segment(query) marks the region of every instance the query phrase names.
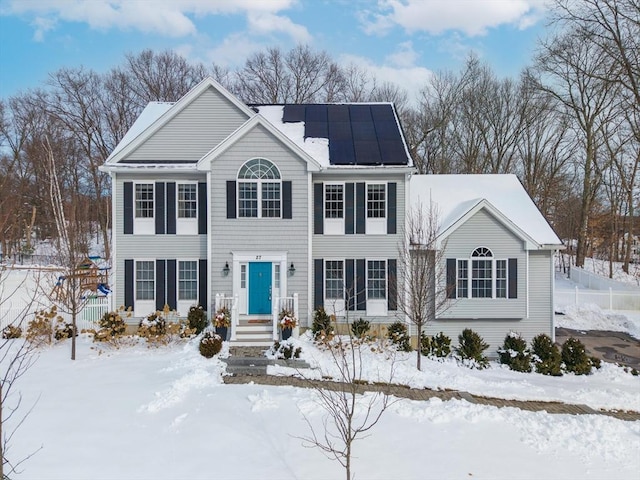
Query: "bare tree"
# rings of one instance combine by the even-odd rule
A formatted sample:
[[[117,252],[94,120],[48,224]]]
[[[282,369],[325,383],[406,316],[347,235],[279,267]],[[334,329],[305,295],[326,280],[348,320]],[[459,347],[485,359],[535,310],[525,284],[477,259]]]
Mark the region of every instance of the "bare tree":
[[[428,323],[433,321],[449,307],[452,301],[447,293],[446,271],[444,267],[445,259],[446,241],[439,240],[440,228],[440,216],[436,202],[430,202],[427,206],[421,205],[414,206],[407,214],[406,224],[403,241],[399,246],[398,275],[397,287],[400,291],[397,296],[398,300],[398,309],[411,323],[416,328],[418,343],[416,365],[417,369],[421,370],[421,352],[420,343],[423,332]]]

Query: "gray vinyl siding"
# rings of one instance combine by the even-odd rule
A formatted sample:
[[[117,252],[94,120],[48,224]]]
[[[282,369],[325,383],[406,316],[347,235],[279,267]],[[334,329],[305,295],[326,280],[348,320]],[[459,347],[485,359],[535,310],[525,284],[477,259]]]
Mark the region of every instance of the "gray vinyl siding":
[[[258,125],[219,157],[211,163],[211,194],[212,214],[210,218],[210,228],[212,245],[210,295],[213,300],[216,293],[231,295],[233,273],[226,277],[219,272],[227,261],[231,266],[233,257],[232,252],[239,253],[253,252],[267,254],[271,252],[287,252],[287,264],[295,263],[295,275],[290,275],[285,271],[281,272],[281,278],[286,277],[289,296],[298,293],[300,315],[303,327],[310,313],[307,292],[308,262],[309,251],[308,242],[308,233],[310,218],[308,207],[308,176],[306,162],[299,157],[262,127]],[[227,219],[226,204],[226,182],[236,180],[239,169],[246,161],[257,157],[264,158],[275,164],[279,169],[282,181],[292,181],[292,219],[260,218],[243,218]]]
[[[545,333],[553,338],[553,304],[552,275],[553,275],[551,259],[553,252],[549,251],[530,251],[529,256],[529,318],[520,333],[526,338],[528,342],[536,335],[540,333]]]
[[[128,156],[124,161],[161,163],[162,162],[196,162],[209,151],[223,140],[247,120],[246,114],[241,111],[226,98],[214,89],[210,87]]]
[[[126,175],[118,173],[114,184],[116,199],[114,216],[116,251],[114,306],[124,305],[124,259],[154,259],[207,258],[207,235],[135,235],[123,233],[124,204],[123,199],[124,181],[147,181],[151,182],[160,181],[206,181],[206,176],[197,173],[177,175],[159,174]]]

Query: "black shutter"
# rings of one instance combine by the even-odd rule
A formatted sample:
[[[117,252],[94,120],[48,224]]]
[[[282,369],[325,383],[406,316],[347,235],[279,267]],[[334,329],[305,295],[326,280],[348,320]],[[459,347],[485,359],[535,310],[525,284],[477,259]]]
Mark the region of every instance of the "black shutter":
[[[125,309],[131,308],[133,310],[135,306],[134,303],[134,261],[131,259],[124,259],[124,303]]]
[[[517,258],[509,258],[508,261],[508,298],[517,298],[517,287],[518,289],[517,282]]]
[[[208,287],[207,281],[208,277],[207,259],[200,259],[198,267],[198,304],[208,311],[208,301],[207,297]]]
[[[397,218],[396,210],[397,196],[397,184],[394,182],[390,182],[387,186],[387,234],[397,234]]]
[[[282,181],[282,219],[292,219],[292,181]]]
[[[227,219],[236,219],[236,181],[227,181],[227,186],[226,190],[227,198]]]
[[[165,280],[166,268],[166,260],[156,260],[155,270],[155,288],[156,292],[155,296],[156,306],[156,310],[162,310],[166,302],[165,293],[166,295],[166,284]]]
[[[345,262],[345,289],[348,310],[355,310],[355,287],[354,283],[355,271],[355,259],[346,259]]]
[[[365,183],[356,183],[356,234],[362,234],[366,233],[366,223],[365,219],[366,211],[366,194],[365,190],[366,186]]]
[[[365,259],[356,259],[356,310],[366,310],[366,263]]]
[[[176,211],[176,182],[170,182],[166,184],[166,194],[167,198],[166,201],[167,223],[166,221],[167,229],[167,234],[176,234],[176,220],[177,216]]]
[[[345,186],[345,234],[355,234],[354,225],[354,183],[346,183]]]
[[[154,199],[155,201],[155,234],[164,234],[165,232],[165,184],[162,182],[156,182],[155,185]]]
[[[393,311],[397,310],[397,297],[398,293],[397,288],[397,263],[396,259],[389,259],[387,263],[387,270],[388,292],[388,310]]]
[[[177,294],[176,283],[177,279],[176,268],[176,259],[171,259],[166,261],[166,283],[167,289],[166,302],[171,310],[177,310]]]
[[[133,234],[134,227],[133,202],[133,182],[124,182],[124,190],[123,194],[124,208],[124,234]]]
[[[448,258],[446,261],[446,278],[447,294],[447,298],[453,299],[456,298],[456,259]]]
[[[323,259],[314,259],[314,308],[319,308],[324,306],[324,263]]]
[[[198,224],[198,234],[207,234],[207,224],[208,220],[207,209],[207,184],[204,182],[199,182],[198,185]]]
[[[324,192],[323,183],[315,183],[314,186],[314,234],[323,234],[324,210],[323,212],[324,201],[323,194]]]

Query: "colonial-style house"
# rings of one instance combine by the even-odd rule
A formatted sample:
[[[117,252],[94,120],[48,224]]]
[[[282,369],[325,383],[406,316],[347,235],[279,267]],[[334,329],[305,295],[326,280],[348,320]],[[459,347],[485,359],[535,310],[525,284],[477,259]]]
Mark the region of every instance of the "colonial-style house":
[[[114,304],[133,308],[132,323],[165,305],[185,315],[191,305],[200,304],[211,314],[224,305],[231,310],[230,341],[246,344],[267,344],[277,337],[276,320],[281,309],[293,309],[302,329],[311,326],[314,308],[321,306],[338,317],[365,318],[382,325],[401,319],[396,299],[404,290],[397,283],[398,259],[408,205],[447,183],[449,191],[441,201],[452,206],[442,233],[454,263],[447,261],[449,280],[456,279],[455,304],[432,327],[453,334],[468,325],[493,342],[511,329],[531,335],[542,332],[552,335],[552,252],[561,244],[514,177],[492,176],[493,184],[482,183],[484,176],[450,176],[441,184],[437,176],[415,175],[394,105],[387,103],[284,105],[245,105],[211,78],[202,81],[176,103],[150,103],[102,167],[112,178]],[[518,216],[491,195],[508,183],[511,193],[527,206]],[[456,178],[466,185],[479,182],[486,187],[471,199],[460,195]]]

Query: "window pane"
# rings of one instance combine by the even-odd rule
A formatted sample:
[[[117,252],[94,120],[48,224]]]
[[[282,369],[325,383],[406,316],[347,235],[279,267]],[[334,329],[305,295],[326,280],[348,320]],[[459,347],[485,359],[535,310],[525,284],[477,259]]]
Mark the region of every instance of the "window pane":
[[[343,185],[325,185],[325,218],[343,218]]]
[[[197,281],[198,274],[197,269],[197,261],[178,261],[178,300],[197,300],[197,292],[198,288]]]
[[[178,218],[197,218],[197,186],[194,184],[178,184]]]
[[[477,298],[492,298],[492,264],[491,260],[472,260],[472,297]]]
[[[383,260],[375,260],[373,261],[368,261],[367,274],[367,281],[368,299],[386,299],[386,262]]]
[[[240,182],[238,186],[239,190],[239,217],[258,217],[258,198],[257,183]]]
[[[496,260],[496,298],[507,298],[507,260]]]
[[[153,184],[135,184],[135,218],[154,218]]]
[[[280,218],[280,183],[262,183],[262,217],[271,218]]]
[[[265,159],[257,158],[258,159],[253,159],[245,163],[240,170],[238,176],[239,179],[280,179],[279,171],[273,163]]]
[[[246,264],[242,264],[244,265],[241,265],[241,283],[240,288],[245,289],[246,287],[246,282],[247,268]]]
[[[280,286],[280,265],[281,264],[278,263],[274,264],[274,288],[279,290]]]
[[[457,298],[464,298],[468,297],[468,260],[458,260],[457,286]]]
[[[367,185],[367,218],[385,218],[386,214],[386,188],[385,184]]]
[[[155,262],[151,261],[136,261],[136,300],[153,300],[155,297],[155,277],[154,270]]]
[[[343,263],[342,261],[325,261],[325,295],[327,299],[344,299],[344,286]]]

